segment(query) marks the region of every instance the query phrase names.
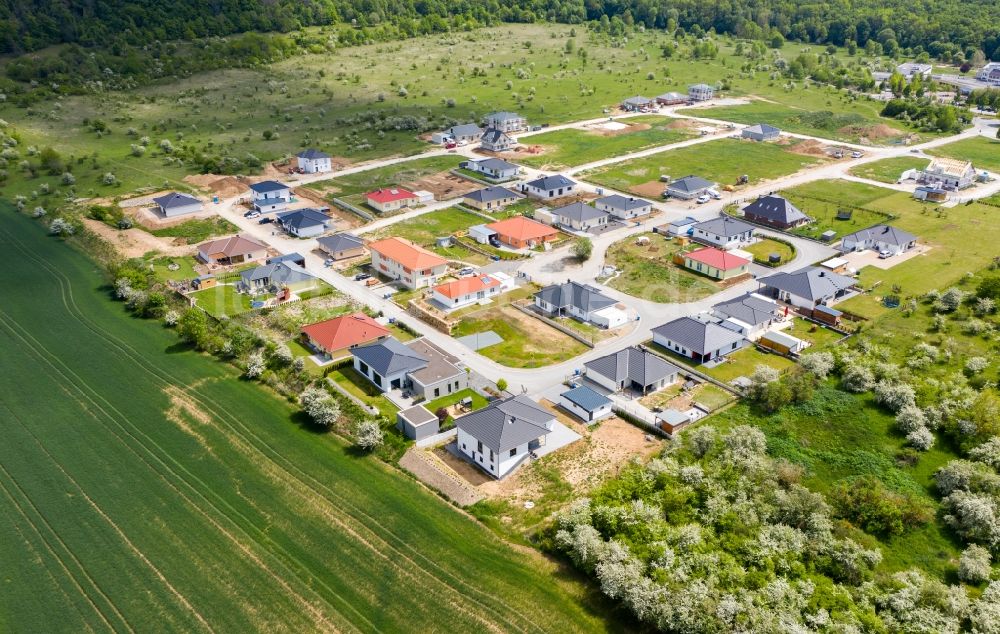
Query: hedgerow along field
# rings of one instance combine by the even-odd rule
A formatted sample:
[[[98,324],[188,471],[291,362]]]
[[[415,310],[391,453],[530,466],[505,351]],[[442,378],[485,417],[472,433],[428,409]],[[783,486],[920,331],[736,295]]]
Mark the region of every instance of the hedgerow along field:
[[[460,630],[491,628],[517,632],[602,631],[612,627],[599,616],[585,588],[554,574],[554,565],[539,557],[513,551],[483,528],[407,478],[369,457],[359,456],[334,436],[316,433],[290,405],[257,386],[240,380],[229,367],[186,349],[168,329],[127,316],[109,297],[109,289],[95,265],[27,219],[3,208],[0,243],[12,261],[0,285],[5,300],[0,308],[0,375],[6,378],[0,404],[6,439],[0,448],[0,551],[8,584],[0,600],[4,629],[46,631],[118,630],[225,631],[432,631],[443,623]]]

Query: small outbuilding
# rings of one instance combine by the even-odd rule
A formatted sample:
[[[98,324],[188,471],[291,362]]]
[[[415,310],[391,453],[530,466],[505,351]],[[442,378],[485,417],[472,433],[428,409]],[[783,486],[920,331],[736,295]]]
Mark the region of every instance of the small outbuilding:
[[[578,386],[560,394],[559,405],[587,423],[593,423],[612,415],[612,409],[613,403],[610,399],[591,388],[586,386]]]
[[[757,141],[767,141],[777,139],[780,135],[780,129],[765,123],[760,123],[744,128],[741,133],[742,138]]]
[[[402,410],[397,413],[397,428],[406,438],[418,441],[423,440],[438,433],[440,423],[438,417],[421,405],[416,405],[407,409]]]

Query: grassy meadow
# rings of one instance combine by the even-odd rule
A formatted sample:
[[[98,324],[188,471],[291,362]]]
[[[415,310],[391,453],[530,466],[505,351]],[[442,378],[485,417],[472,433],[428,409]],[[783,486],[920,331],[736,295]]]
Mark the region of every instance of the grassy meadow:
[[[923,169],[927,167],[929,161],[925,158],[904,156],[888,158],[864,164],[851,168],[850,173],[855,176],[885,183],[894,183],[898,182],[902,173],[911,169]]]
[[[240,380],[233,369],[180,346],[174,334],[153,322],[133,319],[115,302],[94,264],[26,218],[4,209],[0,243],[12,256],[10,273],[0,283],[5,300],[0,308],[0,375],[11,378],[0,398],[6,441],[0,447],[0,551],[6,563],[7,588],[0,600],[6,630],[21,625],[44,631],[124,630],[223,631],[430,631],[445,623],[460,629],[498,628],[510,631],[602,631],[613,627],[600,617],[601,604],[542,557],[512,549],[466,516],[379,461],[357,455],[336,437],[315,432],[294,408],[262,388]]]
[[[931,155],[970,161],[977,170],[988,170],[994,172],[1000,172],[1000,140],[977,136],[930,149],[926,152]]]
[[[781,191],[781,195],[791,201],[814,221],[791,231],[796,234],[817,239],[825,232],[831,230],[839,237],[892,219],[892,214],[869,204],[895,191],[877,186],[838,179],[814,181]],[[850,219],[839,219],[838,214],[842,211],[850,211]]]
[[[609,286],[633,296],[661,303],[675,303],[695,301],[718,292],[722,287],[711,278],[688,270],[673,263],[671,258],[683,248],[672,240],[665,240],[661,234],[645,233],[618,241],[609,247],[606,254],[606,263],[619,268],[620,274],[604,282]],[[641,237],[649,240],[643,244],[636,244]]]

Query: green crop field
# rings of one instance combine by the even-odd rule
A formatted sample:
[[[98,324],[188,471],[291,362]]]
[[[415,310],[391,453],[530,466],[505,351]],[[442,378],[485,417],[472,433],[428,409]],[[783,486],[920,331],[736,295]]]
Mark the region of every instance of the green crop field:
[[[852,175],[885,183],[897,183],[903,172],[912,169],[922,169],[927,167],[929,161],[925,158],[903,156],[884,159],[868,163],[854,167],[849,170]]]
[[[0,396],[5,438],[0,447],[0,548],[6,583],[0,602],[4,630],[63,631],[411,631],[495,629],[522,632],[609,630],[593,597],[544,558],[511,549],[486,530],[403,475],[370,458],[357,455],[335,436],[316,433],[291,406],[258,386],[239,380],[234,369],[179,346],[173,333],[155,323],[133,319],[111,300],[95,265],[44,232],[40,226],[4,208],[0,240],[10,264],[0,284],[0,372],[8,387]]]
[[[518,157],[515,161],[535,168],[553,170],[571,167],[681,141],[691,136],[683,128],[677,129],[669,127],[675,120],[655,116],[621,119],[620,123],[627,123],[638,130],[626,129],[607,136],[596,130],[565,129],[524,137],[520,144],[530,146],[541,145],[545,151],[541,154]]]
[[[580,176],[594,183],[623,191],[633,191],[640,194],[646,193],[642,187],[663,188],[659,182],[660,176],[665,174],[674,179],[693,174],[724,185],[735,185],[741,175],[747,174],[751,184],[790,174],[821,162],[819,158],[795,153],[789,147],[770,143],[762,143],[724,138],[655,154],[651,156],[627,161],[589,171]]]
[[[971,161],[977,170],[985,169],[994,172],[1000,172],[1000,140],[992,139],[980,136],[970,138],[940,146],[926,151],[931,155]]]

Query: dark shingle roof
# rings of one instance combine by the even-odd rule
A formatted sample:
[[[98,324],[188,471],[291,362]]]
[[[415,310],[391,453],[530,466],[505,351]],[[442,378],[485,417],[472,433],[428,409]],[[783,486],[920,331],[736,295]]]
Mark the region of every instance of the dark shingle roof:
[[[633,105],[646,105],[651,104],[652,100],[643,96],[634,96],[624,100],[623,103]]]
[[[766,323],[775,318],[778,305],[773,301],[747,292],[744,296],[725,302],[717,304],[712,308],[718,313],[740,321],[747,324],[755,326]]]
[[[715,320],[703,317],[697,317],[685,316],[666,323],[653,329],[652,332],[680,345],[698,354],[728,348],[731,344],[743,341],[743,336],[718,324]]]
[[[496,171],[501,171],[513,169],[517,169],[519,166],[498,158],[493,157],[491,158],[482,159],[471,161],[478,165]]]
[[[627,211],[652,205],[651,202],[641,198],[627,197],[619,194],[616,194],[597,199],[596,203],[600,203],[616,209]]]
[[[770,134],[780,134],[780,129],[765,123],[759,123],[745,128],[746,131],[763,135]]]
[[[612,403],[611,400],[594,390],[586,386],[578,386],[561,394],[561,396],[588,412],[593,412]]]
[[[153,198],[153,201],[163,209],[168,209],[196,204],[201,204],[200,200],[189,195],[176,192],[172,192],[163,196]]]
[[[575,185],[576,183],[570,179],[558,173],[557,175],[543,176],[527,183],[527,185],[538,189],[549,190]]]
[[[851,287],[856,284],[855,279],[815,267],[806,267],[790,273],[783,272],[763,278],[758,280],[762,285],[784,291],[794,295],[816,301],[832,298],[837,292]]]
[[[448,133],[454,136],[478,136],[482,134],[482,130],[478,125],[469,123],[471,124],[462,124],[454,126],[448,129]]]
[[[703,222],[697,223],[694,227],[695,231],[699,230],[716,235],[726,237],[731,237],[740,235],[754,230],[754,226],[740,220],[727,216],[721,216]]]
[[[550,304],[560,308],[573,306],[584,312],[589,312],[615,305],[617,301],[605,295],[594,287],[573,281],[568,281],[562,284],[555,284],[545,287],[536,293],[535,296]]]
[[[249,185],[250,189],[258,193],[264,193],[289,189],[289,186],[279,182],[271,180],[269,180]]]
[[[673,189],[686,192],[693,192],[713,187],[716,184],[698,176],[689,175],[681,178],[669,184],[668,189]]]
[[[843,237],[843,241],[850,240],[857,242],[881,242],[894,245],[905,245],[915,241],[917,239],[915,235],[890,225],[877,225]]]
[[[746,215],[758,217],[770,221],[789,225],[809,218],[794,205],[785,198],[774,195],[762,196],[742,210]]]
[[[547,434],[551,431],[555,418],[553,414],[524,395],[518,395],[495,401],[485,408],[460,417],[455,420],[456,426],[500,455],[506,452]]]
[[[345,233],[337,233],[330,236],[317,238],[317,243],[330,251],[337,252],[355,249],[364,246],[364,241],[360,238],[351,234]]]
[[[424,357],[394,338],[390,337],[380,342],[352,349],[351,354],[359,359],[384,378],[402,372],[411,372],[427,366],[428,360]]]
[[[310,159],[326,159],[331,158],[329,155],[317,149],[309,148],[297,154],[297,158]]]
[[[512,197],[517,198],[516,194],[507,188],[496,186],[492,186],[468,193],[463,198],[483,203],[506,199]]]
[[[315,279],[313,275],[309,274],[305,269],[294,263],[286,261],[273,262],[242,271],[240,274],[243,281],[248,283],[252,281],[265,280],[272,285],[279,286]]]
[[[608,213],[597,209],[590,205],[579,202],[575,202],[550,212],[555,216],[566,218],[572,221],[585,221],[598,219],[602,217],[608,216]]]
[[[329,216],[313,208],[304,208],[300,209],[276,214],[277,221],[283,226],[287,228],[301,229],[306,227],[325,226],[330,220]]]
[[[617,383],[625,380],[645,386],[652,384],[672,374],[679,372],[679,368],[665,360],[660,356],[637,347],[633,346],[605,356],[595,359],[584,364],[588,372],[594,372],[608,378]]]
[[[482,135],[481,140],[485,143],[496,143],[505,138],[512,141],[512,139],[504,132],[496,128],[488,128]]]

